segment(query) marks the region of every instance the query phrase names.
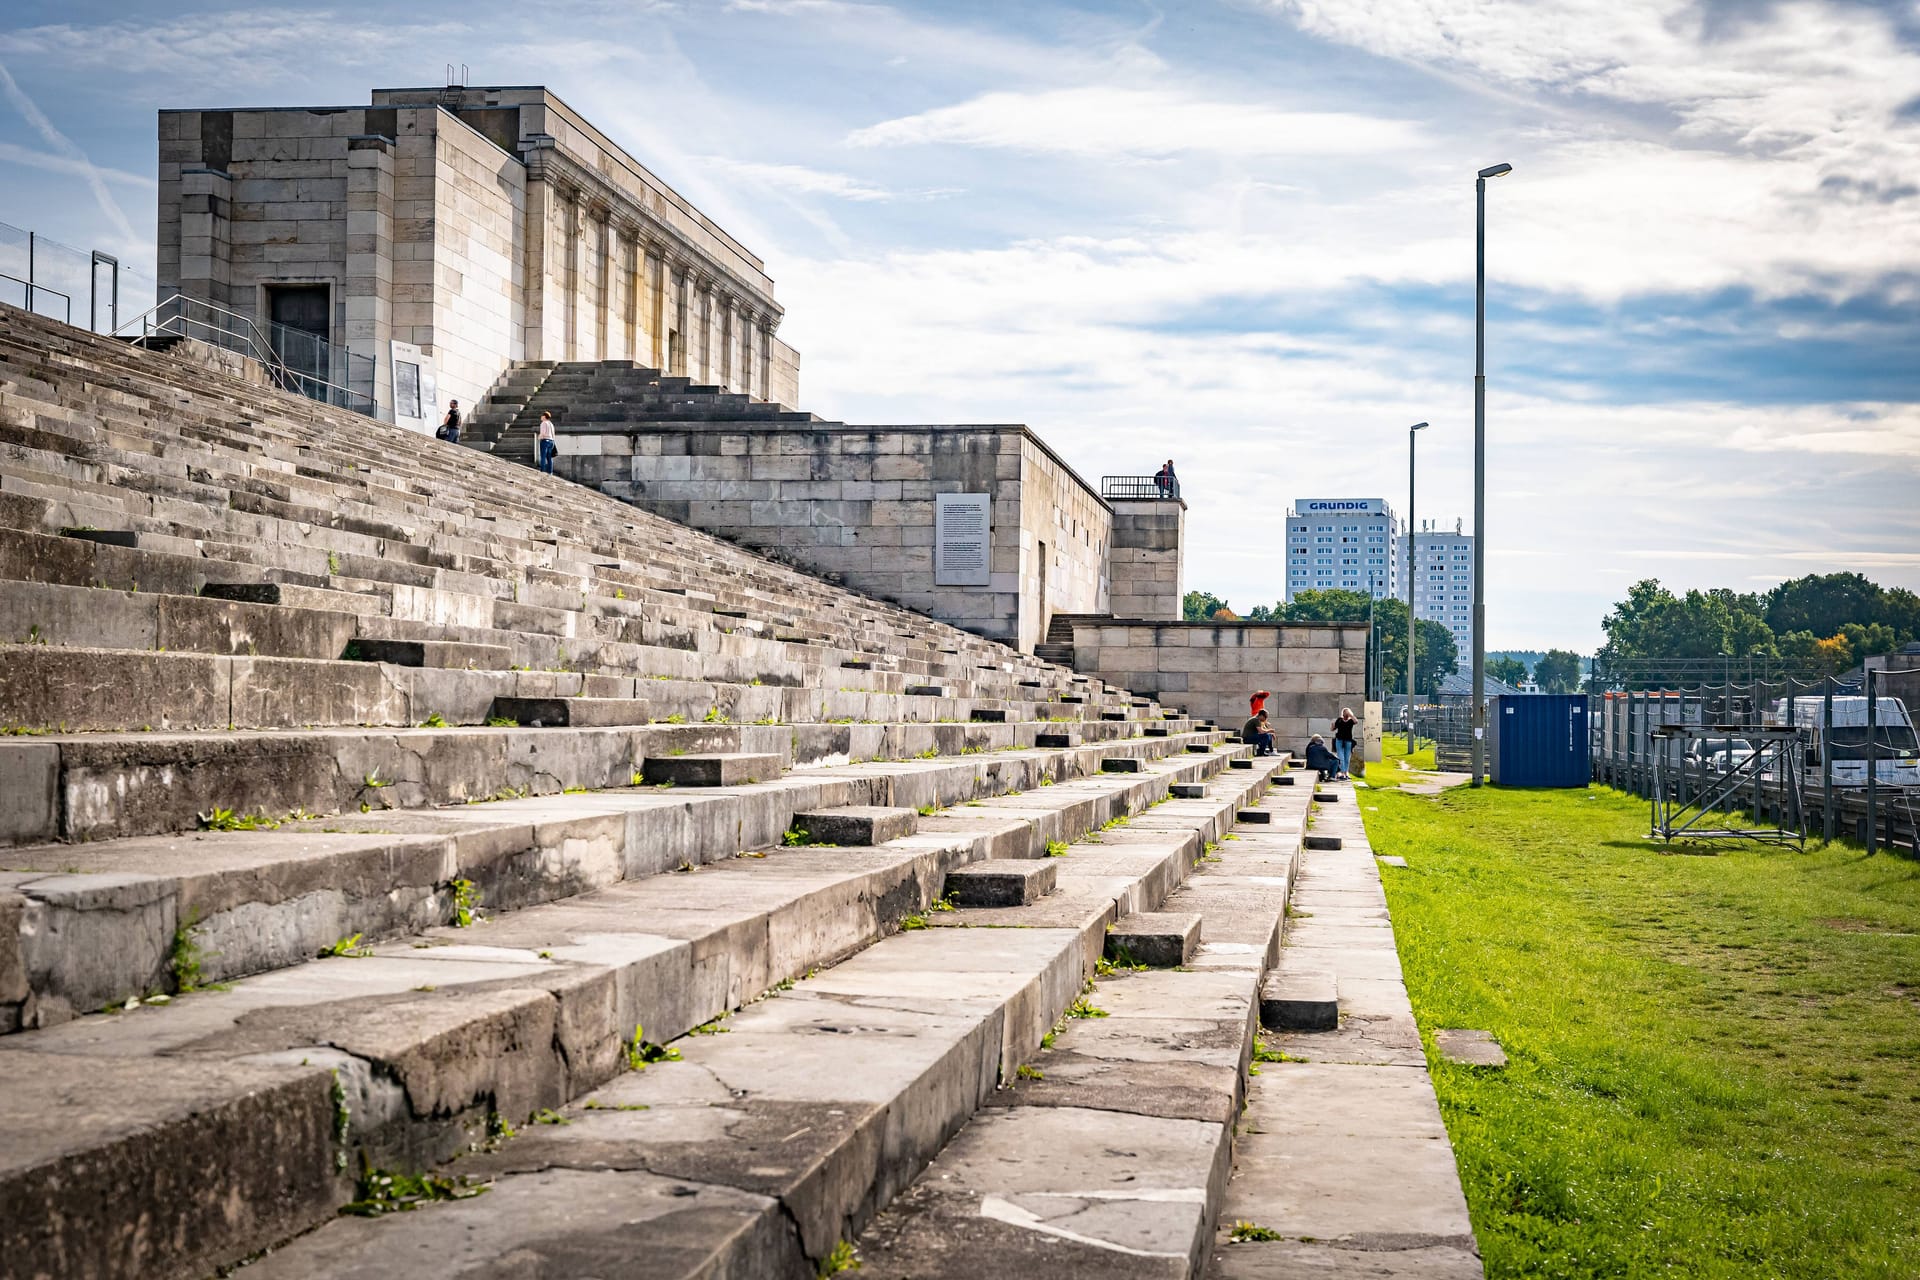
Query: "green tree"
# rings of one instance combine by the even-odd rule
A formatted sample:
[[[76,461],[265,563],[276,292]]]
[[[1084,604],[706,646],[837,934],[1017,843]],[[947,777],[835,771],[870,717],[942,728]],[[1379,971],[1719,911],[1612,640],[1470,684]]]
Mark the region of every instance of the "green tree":
[[[1525,663],[1516,658],[1503,657],[1487,661],[1485,670],[1488,676],[1514,686],[1519,686],[1527,680],[1529,672]]]
[[[1285,620],[1292,622],[1312,622],[1367,621],[1371,608],[1375,603],[1366,592],[1336,588],[1303,590],[1295,594],[1294,600],[1285,606]],[[1401,623],[1404,630],[1404,611]]]
[[[1575,692],[1579,688],[1581,676],[1581,656],[1571,651],[1551,648],[1536,664],[1533,672],[1534,678],[1543,692],[1562,694]]]
[[[1387,597],[1375,603],[1375,621],[1380,653],[1382,686],[1389,693],[1404,693],[1406,687],[1407,607],[1404,601]],[[1416,630],[1416,692],[1423,695],[1435,694],[1441,681],[1457,669],[1458,648],[1450,630],[1442,623],[1424,619],[1419,621]]]
[[[1183,598],[1183,611],[1185,620],[1191,622],[1200,622],[1212,619],[1217,612],[1227,607],[1226,601],[1207,592],[1199,591],[1188,591]]]
[[[1694,590],[1679,598],[1652,578],[1636,583],[1602,622],[1608,639],[1600,654],[1606,668],[1640,682],[1685,685],[1696,683],[1710,660],[1775,654],[1773,631],[1759,612],[1761,597],[1721,589],[1705,592]]]
[[[1777,635],[1803,630],[1822,637],[1833,635],[1848,623],[1890,623],[1885,596],[1881,588],[1863,575],[1849,572],[1806,576],[1784,582],[1766,594],[1765,618]]]
[[[1857,622],[1841,626],[1840,632],[1848,644],[1852,658],[1856,661],[1872,656],[1890,653],[1899,647],[1894,630],[1883,623],[1862,624]]]

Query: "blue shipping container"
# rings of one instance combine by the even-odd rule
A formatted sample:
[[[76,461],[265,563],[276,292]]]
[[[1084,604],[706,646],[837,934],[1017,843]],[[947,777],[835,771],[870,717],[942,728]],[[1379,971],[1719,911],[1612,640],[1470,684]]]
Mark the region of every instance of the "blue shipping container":
[[[1496,784],[1519,787],[1581,787],[1590,781],[1587,695],[1501,695],[1490,700],[1489,752],[1492,779]]]

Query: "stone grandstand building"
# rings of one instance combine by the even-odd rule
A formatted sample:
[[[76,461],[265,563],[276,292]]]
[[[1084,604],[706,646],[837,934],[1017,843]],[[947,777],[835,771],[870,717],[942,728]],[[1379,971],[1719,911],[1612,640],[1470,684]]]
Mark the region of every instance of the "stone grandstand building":
[[[544,87],[377,89],[367,106],[165,110],[159,115],[158,275],[162,299],[176,293],[226,307],[272,331],[283,358],[301,365],[315,348],[292,339],[309,334],[364,360],[378,417],[425,430],[449,397],[471,404],[515,361],[630,359],[666,372],[790,406],[798,401],[799,354],[774,335],[784,315],[762,261]],[[344,378],[339,358],[312,373]]]

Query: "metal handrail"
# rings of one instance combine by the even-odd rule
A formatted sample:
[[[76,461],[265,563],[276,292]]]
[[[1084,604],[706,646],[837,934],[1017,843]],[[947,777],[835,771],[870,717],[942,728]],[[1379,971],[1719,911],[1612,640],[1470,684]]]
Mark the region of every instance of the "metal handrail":
[[[1162,500],[1174,500],[1180,497],[1179,477],[1143,476],[1109,476],[1101,477],[1101,494],[1103,498]]]
[[[30,312],[35,312],[33,301],[34,293],[47,293],[61,298],[66,305],[66,313],[63,322],[71,325],[72,297],[66,293],[5,273],[0,273],[0,279],[9,280],[24,287],[24,309]]]
[[[198,326],[220,336],[237,339],[246,343],[250,350],[244,353],[259,361],[281,389],[288,390],[287,379],[290,375],[282,360],[260,333],[251,318],[221,306],[176,292],[146,312],[116,329],[110,336],[118,337],[137,324],[141,329],[140,339],[161,335],[189,338],[195,335],[170,329],[169,325]],[[186,315],[184,308],[188,303],[240,322],[253,337]],[[176,303],[180,306],[174,315],[150,325],[149,320]]]

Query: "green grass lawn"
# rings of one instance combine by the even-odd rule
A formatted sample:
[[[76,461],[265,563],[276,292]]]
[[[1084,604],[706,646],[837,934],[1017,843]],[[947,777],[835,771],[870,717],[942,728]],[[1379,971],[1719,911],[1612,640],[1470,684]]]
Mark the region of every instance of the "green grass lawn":
[[[1434,1078],[1490,1277],[1920,1277],[1920,865],[1839,845],[1813,852],[1737,849],[1710,856],[1669,852],[1646,840],[1646,803],[1609,791],[1459,790],[1433,798],[1362,790],[1361,807],[1375,852],[1406,856],[1409,870],[1383,869],[1407,983],[1424,1036],[1440,1026],[1490,1029],[1510,1054],[1510,1067],[1493,1072],[1434,1063]]]

